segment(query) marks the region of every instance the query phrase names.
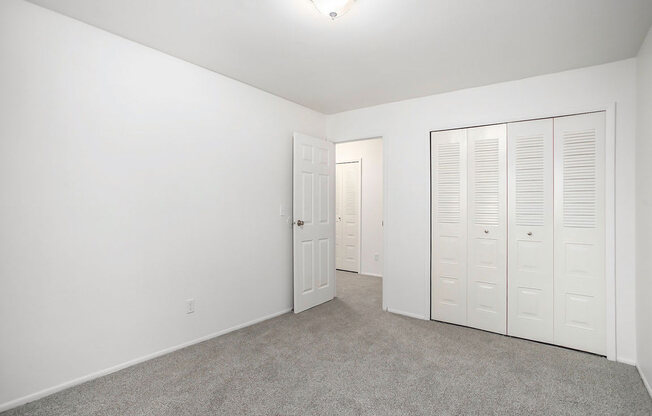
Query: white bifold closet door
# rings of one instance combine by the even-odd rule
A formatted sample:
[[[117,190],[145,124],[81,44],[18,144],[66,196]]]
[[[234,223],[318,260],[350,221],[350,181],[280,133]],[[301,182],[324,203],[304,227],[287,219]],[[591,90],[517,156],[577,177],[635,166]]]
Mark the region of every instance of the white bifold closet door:
[[[507,183],[506,160],[506,124],[501,124],[467,129],[468,151],[468,254],[467,321],[469,326],[505,334],[507,305],[506,293],[507,253],[507,202],[506,189]]]
[[[553,310],[553,119],[543,119],[508,124],[508,211],[509,215],[508,226],[509,230],[508,247],[508,334],[514,336],[552,343],[554,339]]]
[[[560,345],[604,355],[606,350],[605,261],[605,112],[559,117],[554,119],[554,177],[554,254],[555,258],[554,275],[554,343]]]
[[[431,221],[432,230],[431,311],[432,319],[444,321],[463,325],[467,325],[467,134],[466,130],[451,130],[431,133],[432,216]]]
[[[606,353],[605,244],[605,112],[577,115],[431,133],[432,212],[432,319],[444,321],[601,354]]]

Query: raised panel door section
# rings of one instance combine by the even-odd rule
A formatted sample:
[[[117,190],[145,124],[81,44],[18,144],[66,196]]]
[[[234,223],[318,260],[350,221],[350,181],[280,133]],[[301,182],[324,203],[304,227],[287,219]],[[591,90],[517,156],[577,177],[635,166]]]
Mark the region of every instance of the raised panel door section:
[[[343,234],[342,229],[343,225],[342,220],[342,182],[343,178],[342,173],[343,164],[337,164],[336,167],[336,269],[343,269],[342,257],[342,244]]]
[[[468,129],[468,255],[467,320],[469,326],[504,334],[506,333],[506,274],[507,270],[506,257],[507,220],[506,215],[506,125],[502,124]]]
[[[294,292],[294,311],[297,313],[332,299],[335,293],[335,179],[334,145],[327,141],[295,133],[294,138],[293,173],[293,215],[295,224],[293,234]]]
[[[554,322],[553,313],[553,119],[543,119],[508,124],[508,228],[509,232],[508,245],[508,335],[545,342],[552,343]]]
[[[463,325],[467,324],[467,202],[467,148],[466,129],[431,133],[431,174],[432,238],[431,303],[431,315],[432,319]]]
[[[337,254],[340,258],[337,268],[347,271],[359,273],[360,253],[360,173],[360,162],[348,162],[338,164],[338,168],[340,173],[340,182],[338,182],[340,189],[337,193],[339,198],[338,202],[339,208],[338,220],[339,234],[340,252]]]
[[[555,155],[554,202],[554,246],[555,266],[554,279],[554,309],[555,315],[554,344],[605,355],[606,347],[605,262],[605,112],[594,113],[554,118]]]

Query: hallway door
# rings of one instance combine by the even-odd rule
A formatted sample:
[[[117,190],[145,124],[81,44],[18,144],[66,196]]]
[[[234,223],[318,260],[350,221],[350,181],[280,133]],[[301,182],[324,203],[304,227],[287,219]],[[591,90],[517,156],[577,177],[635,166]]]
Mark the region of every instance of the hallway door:
[[[336,269],[359,273],[360,269],[360,213],[361,177],[360,160],[337,164],[336,185]]]

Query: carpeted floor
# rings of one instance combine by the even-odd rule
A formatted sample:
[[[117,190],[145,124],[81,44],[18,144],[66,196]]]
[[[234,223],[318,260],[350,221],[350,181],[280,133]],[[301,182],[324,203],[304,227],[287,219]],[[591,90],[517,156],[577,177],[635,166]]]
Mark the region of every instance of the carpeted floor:
[[[635,368],[592,355],[447,324],[417,320],[381,311],[381,286],[378,278],[338,273],[338,298],[298,315],[289,314],[204,342],[81,385],[12,410],[4,415],[353,415],[652,415],[652,402]]]

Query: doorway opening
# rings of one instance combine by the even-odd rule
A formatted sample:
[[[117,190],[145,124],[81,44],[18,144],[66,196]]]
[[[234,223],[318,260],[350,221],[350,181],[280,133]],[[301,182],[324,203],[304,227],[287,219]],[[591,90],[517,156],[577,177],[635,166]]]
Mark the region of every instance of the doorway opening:
[[[383,138],[374,138],[347,142],[336,143],[336,203],[336,265],[337,273],[342,276],[368,276],[381,278],[383,274],[383,158]]]

